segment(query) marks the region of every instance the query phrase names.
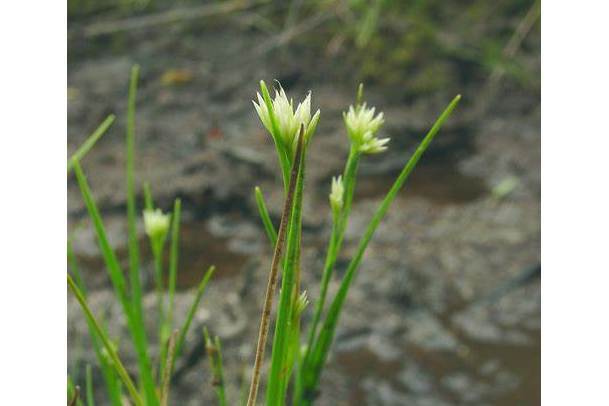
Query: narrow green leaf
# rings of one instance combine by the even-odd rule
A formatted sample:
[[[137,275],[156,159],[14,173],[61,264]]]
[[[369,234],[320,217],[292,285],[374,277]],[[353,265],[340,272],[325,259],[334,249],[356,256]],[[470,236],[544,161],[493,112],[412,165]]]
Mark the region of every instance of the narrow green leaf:
[[[92,374],[91,365],[87,364],[86,369],[86,394],[87,406],[94,406],[93,387],[92,378]]]
[[[72,238],[70,237],[67,244],[67,258],[69,267],[71,272],[74,276],[75,281],[86,297],[87,292],[81,275],[79,269],[74,253],[73,249]]]
[[[168,308],[161,322],[161,328],[160,333],[162,349],[161,354],[161,367],[160,372],[163,373],[165,362],[165,344],[169,337],[169,333],[172,328],[174,314],[174,300],[176,284],[179,253],[179,236],[181,212],[181,203],[180,199],[176,199],[174,203],[174,207],[172,219],[171,232],[171,240],[169,264],[168,293]]]
[[[169,270],[168,293],[169,301],[168,322],[170,329],[173,318],[174,306],[174,298],[176,286],[177,274],[179,255],[179,238],[181,214],[181,201],[179,198],[175,200],[174,204],[171,235],[170,259]]]
[[[200,301],[207,285],[215,270],[215,266],[211,266],[207,271],[205,275],[202,280],[198,286],[193,302],[188,312],[187,317],[181,329],[176,346],[176,357],[180,355],[182,347],[185,341],[186,336],[188,332],[193,319],[198,307]]]
[[[97,142],[106,132],[108,130],[115,120],[115,116],[111,113],[97,128],[85,141],[77,150],[68,160],[67,165],[67,173],[69,174],[73,167],[75,161],[81,161],[84,156],[90,151]]]
[[[129,270],[129,277],[131,288],[131,304],[133,316],[133,331],[138,357],[138,365],[140,372],[140,378],[142,383],[147,404],[153,406],[159,404],[156,392],[148,350],[148,342],[144,322],[142,306],[142,298],[139,257],[139,243],[137,233],[137,212],[135,196],[135,179],[134,175],[135,155],[135,123],[137,88],[140,69],[138,65],[134,65],[131,70],[130,75],[127,114],[126,145],[126,172],[128,236]]]
[[[302,365],[307,369],[310,358],[310,354],[324,308],[327,295],[327,291],[342,244],[349,219],[354,192],[358,168],[359,164],[360,154],[356,148],[352,146],[347,160],[343,174],[343,181],[345,188],[343,199],[343,205],[337,219],[333,219],[333,226],[321,280],[320,291],[320,295],[316,303],[313,319],[309,332],[307,346]],[[358,92],[358,101],[362,96],[363,86],[361,83]]]
[[[139,66],[135,65],[131,70],[129,89],[127,115],[126,146],[127,211],[128,229],[129,272],[132,300],[132,304],[138,325],[142,318],[142,302],[141,284],[139,272],[139,251],[136,220],[137,221],[135,194],[134,164],[135,158],[135,113],[137,90],[137,83],[139,76]]]
[[[377,228],[397,194],[425,151],[460,100],[461,96],[457,95],[436,121],[405,166],[375,213],[359,243],[356,254],[351,261],[336,296],[330,306],[312,353],[312,362],[309,366],[311,370],[305,383],[305,404],[310,403],[310,394],[314,393],[318,384],[322,368],[326,361],[329,349],[334,337],[337,323],[350,286],[354,278],[365,251]]]
[[[206,328],[204,326],[203,332],[205,340],[205,345],[209,360],[213,378],[212,383],[218,399],[218,406],[226,406],[225,383],[224,379],[222,355],[221,350],[221,344],[218,336],[216,336],[212,341]]]
[[[144,195],[145,209],[149,210],[153,210],[154,208],[154,204],[151,192],[149,183],[145,181],[143,189]]]
[[[101,340],[106,350],[113,362],[113,366],[127,388],[133,401],[137,406],[144,405],[144,403],[140,396],[114,348],[110,341],[94,316],[79,288],[76,285],[70,275],[67,275],[67,282],[70,289],[76,298],[84,312],[86,317],[90,322],[94,328],[97,335]]]
[[[116,374],[110,366],[102,353],[102,345],[99,340],[91,323],[87,319],[88,330],[92,345],[100,366],[109,398],[113,406],[122,406],[122,403],[120,389],[117,383],[117,379]],[[73,252],[72,243],[72,239],[68,238],[68,263],[70,266],[70,270],[74,276],[75,283],[81,291],[85,300],[87,297],[87,291],[83,280],[80,274],[77,262]],[[106,331],[104,326],[103,319],[100,318],[100,327]]]
[[[304,169],[306,157],[306,149],[302,148],[301,157],[294,200],[288,230],[288,238],[286,244],[286,256],[283,268],[282,281],[279,304],[277,311],[277,318],[273,340],[271,364],[267,387],[267,405],[279,405],[284,404],[285,393],[283,384],[288,378],[288,369],[286,363],[288,359],[287,355],[292,328],[291,320],[294,298],[294,291],[298,277],[299,268],[301,220],[302,216],[302,201],[304,181]],[[301,125],[301,137],[305,134]]]
[[[271,220],[269,214],[267,207],[265,203],[264,197],[259,187],[257,185],[255,188],[255,197],[259,213],[265,229],[268,238],[271,243],[272,247],[275,247],[277,242],[277,233]]]
[[[163,372],[162,377],[160,395],[160,406],[167,406],[168,404],[171,375],[172,375],[172,367],[174,363],[175,357],[175,353],[176,341],[179,331],[175,330],[170,336],[167,345],[167,354],[166,365],[162,368]]]
[[[93,199],[91,191],[85,176],[78,161],[74,161],[74,170],[89,216],[93,223],[99,246],[111,279],[116,295],[123,306],[126,314],[131,314],[126,291],[126,282],[114,250],[110,246],[100,213]]]
[[[89,216],[92,220],[98,241],[115,293],[122,305],[138,358],[138,364],[140,371],[141,377],[145,387],[149,387],[148,393],[154,397],[154,383],[147,351],[147,345],[144,335],[143,324],[137,324],[133,312],[129,299],[126,292],[126,282],[114,251],[110,246],[100,213],[93,199],[91,191],[85,176],[78,161],[74,162],[74,170]],[[156,405],[155,400],[151,400],[151,404]]]

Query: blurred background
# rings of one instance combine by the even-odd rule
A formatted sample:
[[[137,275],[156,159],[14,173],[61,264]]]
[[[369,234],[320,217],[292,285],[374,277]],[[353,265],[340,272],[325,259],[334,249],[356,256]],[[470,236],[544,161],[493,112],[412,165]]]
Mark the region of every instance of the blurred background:
[[[365,83],[365,100],[385,113],[386,123],[380,134],[391,138],[389,151],[363,160],[344,249],[336,273],[342,275],[366,223],[420,139],[454,94],[464,98],[397,198],[370,245],[344,309],[331,360],[323,376],[318,405],[531,405],[540,403],[540,14],[538,2],[527,0],[371,0],[267,1],[68,0],[68,154],[72,153],[110,112],[118,115],[117,122],[82,162],[116,248],[125,261],[126,237],[124,159],[125,122],[129,68],[137,62],[142,68],[137,104],[137,183],[149,182],[159,206],[169,211],[175,198],[181,197],[184,209],[177,313],[189,307],[192,287],[211,263],[218,269],[205,296],[175,376],[172,392],[173,404],[198,405],[214,401],[200,327],[205,325],[223,340],[229,399],[237,401],[242,381],[251,368],[263,293],[272,253],[257,214],[253,186],[261,186],[276,224],[280,217],[282,190],[274,149],[251,104],[261,79],[279,82],[296,101],[311,90],[313,109],[321,108],[321,120],[309,154],[304,214],[303,284],[315,300],[330,229],[329,193],[331,176],[341,173],[349,149],[341,114],[354,100],[357,83]],[[68,229],[95,311],[105,314],[114,336],[127,344],[128,338],[74,178],[68,177]],[[95,362],[79,307],[70,295],[68,299],[69,370],[78,382],[84,382],[84,364]],[[141,226],[146,287],[152,292],[152,261]],[[99,371],[93,368],[98,400],[105,401]],[[134,361],[128,344],[120,346],[128,365]],[[151,312],[156,304],[152,293],[146,299]]]

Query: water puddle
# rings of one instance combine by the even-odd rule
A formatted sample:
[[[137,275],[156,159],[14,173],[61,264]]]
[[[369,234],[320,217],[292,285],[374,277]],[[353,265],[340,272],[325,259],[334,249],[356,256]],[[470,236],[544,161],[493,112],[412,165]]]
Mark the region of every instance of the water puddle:
[[[415,169],[405,184],[403,193],[419,196],[438,204],[463,204],[484,196],[489,191],[482,178],[463,174],[457,167],[455,161],[436,158],[430,162],[422,163]],[[384,197],[400,172],[395,172],[388,174],[363,175],[358,181],[355,194],[355,199],[373,198],[378,199]]]
[[[209,231],[204,221],[190,221],[182,224],[180,232],[179,257],[178,270],[176,285],[177,289],[187,289],[198,285],[209,266],[215,265],[216,270],[213,278],[225,278],[237,275],[247,259],[247,255],[237,252],[229,247],[229,238],[216,236]],[[93,255],[77,254],[76,259],[79,266],[84,270],[91,270],[94,275],[93,285],[104,283],[106,274],[105,263],[101,255]],[[152,255],[147,237],[143,236],[139,241],[140,259],[145,268],[144,272],[152,272]],[[127,248],[124,244],[115,248],[116,254],[125,271],[128,265],[128,253]],[[164,271],[168,272],[169,241],[167,242],[164,257]],[[152,274],[142,278],[152,284]]]
[[[179,270],[177,278],[177,287],[181,289],[189,288],[198,284],[207,268],[211,265],[215,265],[216,269],[214,276],[216,278],[232,277],[237,275],[247,260],[247,255],[236,252],[229,247],[229,238],[215,236],[209,232],[204,222],[189,222],[181,225],[180,258]]]

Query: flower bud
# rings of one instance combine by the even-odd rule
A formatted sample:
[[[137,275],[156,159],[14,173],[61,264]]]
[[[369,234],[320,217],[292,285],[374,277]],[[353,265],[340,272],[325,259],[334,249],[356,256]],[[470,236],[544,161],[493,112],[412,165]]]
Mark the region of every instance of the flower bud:
[[[303,291],[299,296],[296,301],[295,306],[295,314],[299,316],[304,310],[308,304],[309,302],[308,298],[307,293],[306,291]]]
[[[384,123],[384,118],[382,112],[374,117],[375,107],[367,108],[366,102],[356,107],[350,106],[348,112],[342,114],[343,116],[347,130],[348,135],[351,141],[361,153],[371,154],[385,151],[389,138],[378,139],[375,135]]]
[[[165,237],[168,231],[170,222],[170,218],[169,214],[163,214],[160,209],[151,210],[146,208],[143,213],[145,231],[146,233],[152,241],[162,241]]]
[[[329,198],[332,209],[335,213],[340,211],[343,205],[344,187],[342,180],[342,176],[339,175],[338,177],[332,177],[331,192]]]

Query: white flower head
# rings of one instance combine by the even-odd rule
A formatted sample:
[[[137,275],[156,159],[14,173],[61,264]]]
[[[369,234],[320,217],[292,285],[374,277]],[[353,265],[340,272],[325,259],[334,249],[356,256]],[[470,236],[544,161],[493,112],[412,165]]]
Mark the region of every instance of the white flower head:
[[[154,210],[146,209],[143,213],[145,231],[151,240],[163,239],[166,235],[168,231],[170,222],[170,214],[163,214],[161,210],[159,209]]]
[[[381,112],[375,116],[375,107],[368,108],[365,102],[357,107],[350,106],[348,112],[342,114],[343,115],[348,135],[352,143],[356,145],[361,153],[378,153],[384,151],[390,138],[378,139],[375,135],[384,123],[384,114]]]
[[[319,118],[320,113],[319,109],[311,118],[311,93],[309,92],[303,101],[299,103],[295,111],[293,107],[293,100],[288,98],[283,88],[280,87],[279,90],[275,89],[275,96],[271,104],[272,112],[269,111],[262,95],[257,93],[258,104],[253,100],[254,106],[263,124],[269,133],[274,137],[278,137],[283,146],[290,151],[294,153],[297,139],[297,135],[301,125],[304,126],[305,141],[308,141],[315,131]],[[278,134],[274,134],[271,112],[275,118]],[[265,86],[262,81],[261,86]]]
[[[333,211],[337,212],[341,209],[343,205],[344,187],[342,180],[342,176],[339,175],[338,177],[333,177],[331,185],[331,192],[329,196],[330,204],[333,210]]]

